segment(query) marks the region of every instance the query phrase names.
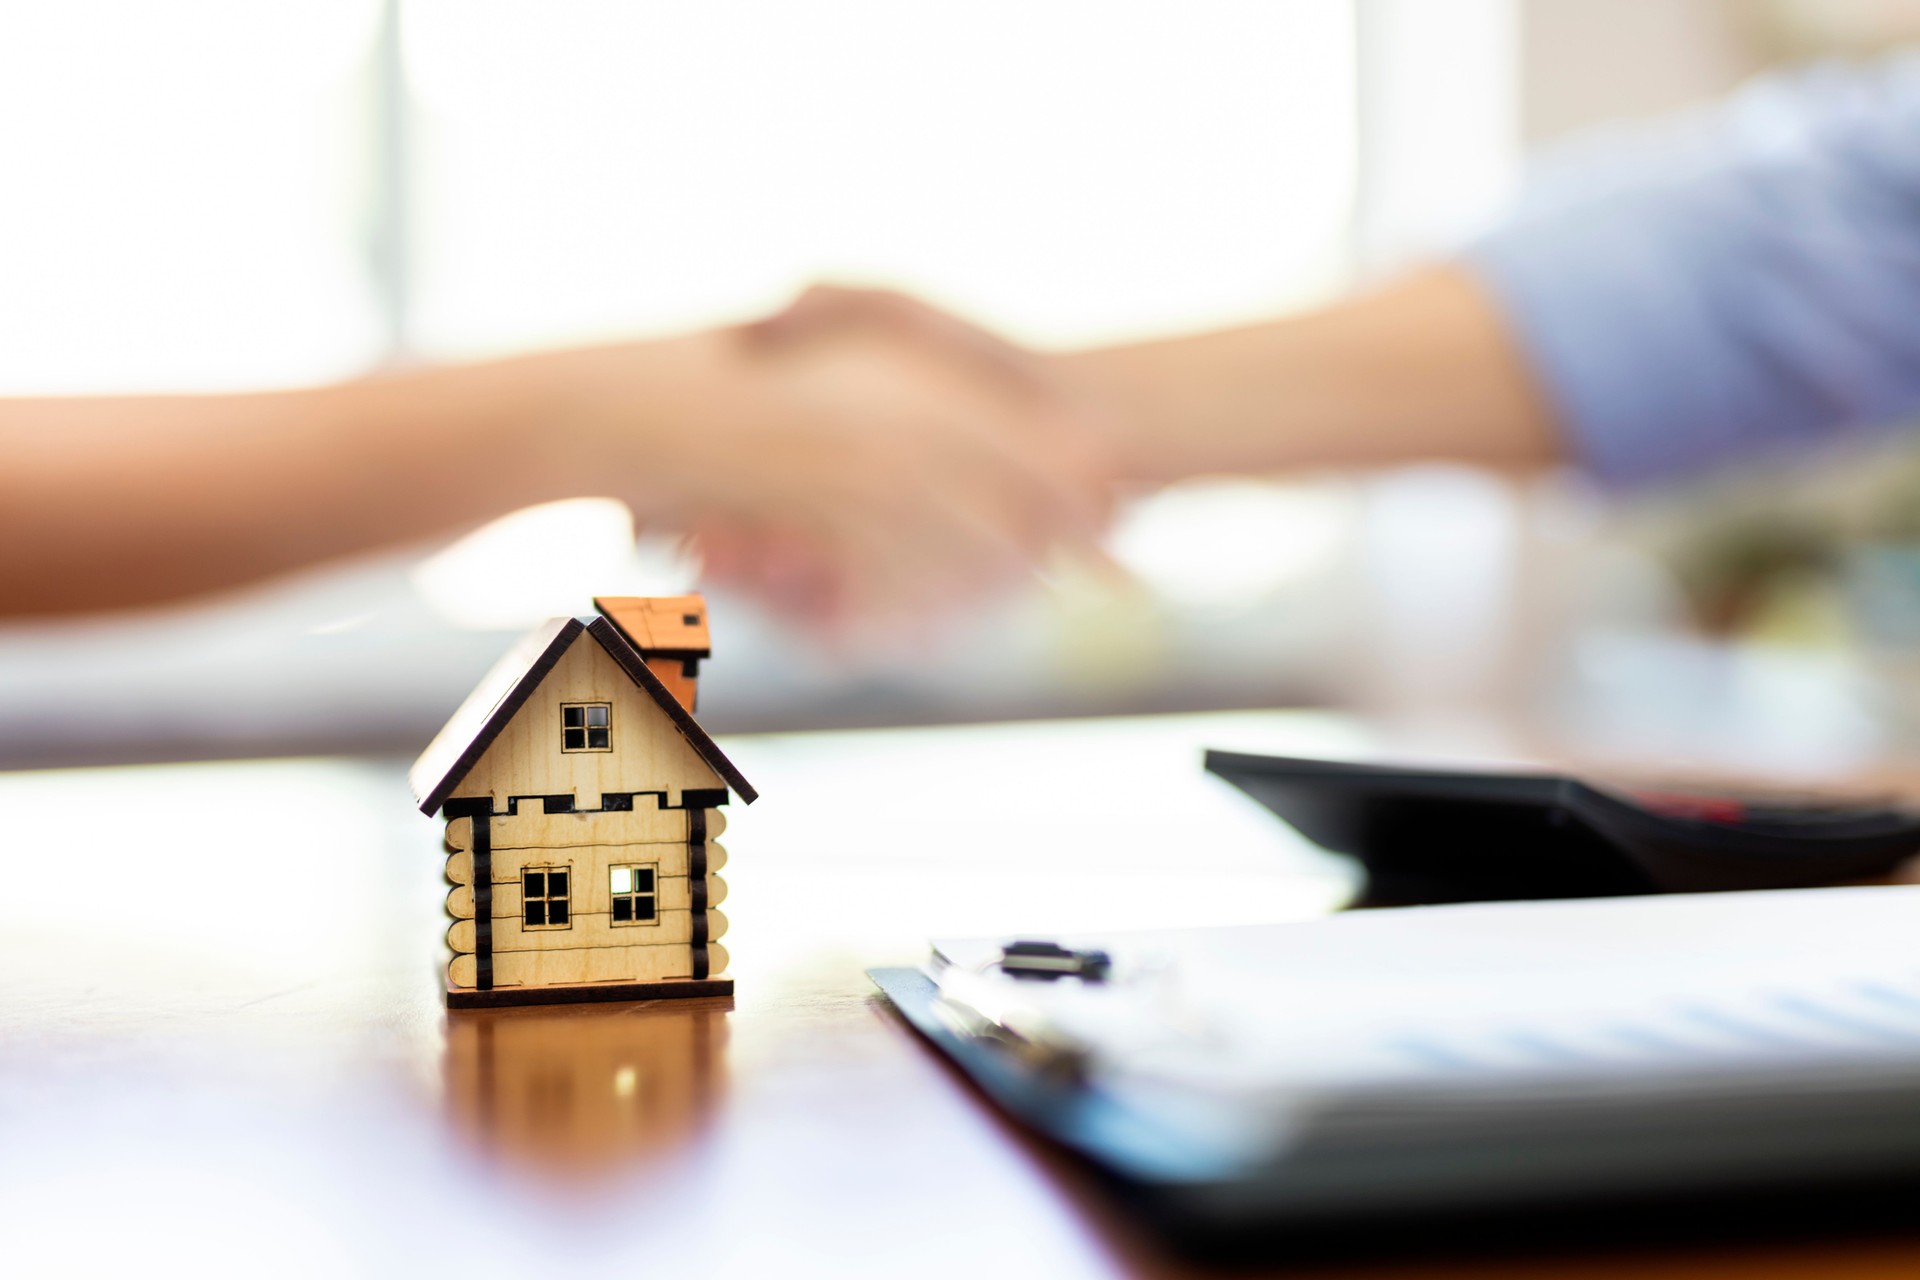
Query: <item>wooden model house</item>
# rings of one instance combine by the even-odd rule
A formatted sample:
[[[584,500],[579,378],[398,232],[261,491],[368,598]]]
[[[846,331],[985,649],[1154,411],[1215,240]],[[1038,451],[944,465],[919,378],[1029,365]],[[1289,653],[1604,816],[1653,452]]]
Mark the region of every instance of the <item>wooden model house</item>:
[[[705,605],[698,595],[660,599],[597,598],[601,617],[553,619],[527,636],[483,680],[413,766],[409,779],[422,812],[447,816],[449,943],[448,1007],[732,994],[723,934],[720,808],[734,791],[750,804],[758,794],[692,717],[699,663],[708,653]]]

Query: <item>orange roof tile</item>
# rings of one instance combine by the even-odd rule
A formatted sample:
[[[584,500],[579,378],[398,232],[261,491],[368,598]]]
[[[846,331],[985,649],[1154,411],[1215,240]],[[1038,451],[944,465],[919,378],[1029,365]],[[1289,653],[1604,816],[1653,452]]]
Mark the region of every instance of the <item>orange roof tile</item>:
[[[711,651],[705,600],[700,594],[662,597],[595,597],[595,607],[614,624],[631,644],[645,654],[662,653],[680,656],[708,657]]]

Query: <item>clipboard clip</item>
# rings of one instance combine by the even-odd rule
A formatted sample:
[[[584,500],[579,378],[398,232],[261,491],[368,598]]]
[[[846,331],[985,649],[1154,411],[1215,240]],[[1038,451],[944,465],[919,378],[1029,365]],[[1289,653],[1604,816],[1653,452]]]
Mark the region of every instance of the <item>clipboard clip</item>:
[[[1008,976],[1052,981],[1064,976],[1076,977],[1089,982],[1102,982],[1110,975],[1112,965],[1111,958],[1103,949],[1073,950],[1048,941],[1021,940],[1005,945],[995,967]]]

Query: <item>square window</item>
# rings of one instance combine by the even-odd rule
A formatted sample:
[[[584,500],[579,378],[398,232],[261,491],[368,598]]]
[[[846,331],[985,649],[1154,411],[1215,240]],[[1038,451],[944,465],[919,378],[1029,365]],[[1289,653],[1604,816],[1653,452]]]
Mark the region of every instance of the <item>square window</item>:
[[[647,924],[657,922],[657,903],[655,890],[657,871],[655,866],[610,867],[608,880],[611,903],[611,922],[617,924]]]
[[[522,870],[523,928],[569,928],[571,915],[569,894],[571,874],[566,867],[544,867]]]
[[[562,705],[562,751],[607,751],[611,749],[610,731],[611,703],[582,703]]]
[[[700,615],[696,613],[683,614],[683,624],[687,626],[697,626],[700,621]]]

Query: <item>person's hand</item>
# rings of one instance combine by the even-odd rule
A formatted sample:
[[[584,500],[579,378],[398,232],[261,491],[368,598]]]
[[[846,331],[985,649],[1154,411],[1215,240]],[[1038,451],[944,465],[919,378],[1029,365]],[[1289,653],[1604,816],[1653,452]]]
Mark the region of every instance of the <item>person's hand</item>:
[[[1088,431],[1087,406],[1079,404],[1039,355],[1001,336],[912,296],[893,290],[817,284],[808,287],[784,309],[746,327],[743,331],[761,350],[794,349],[827,337],[857,333],[878,336],[906,346],[974,379],[1078,421],[1077,430]]]
[[[999,449],[1011,449],[1038,485],[1041,502],[992,539],[1014,554],[976,559],[977,574],[965,573],[965,561],[954,558],[926,577],[901,563],[908,576],[896,585],[870,577],[867,584],[922,616],[963,603],[972,593],[1041,562],[1058,549],[1100,565],[1107,562],[1095,539],[1111,515],[1114,477],[1105,438],[1095,411],[1059,384],[1040,357],[999,336],[910,296],[887,290],[814,285],[782,310],[740,331],[755,353],[767,358],[805,357],[838,347],[881,355],[896,375],[908,374],[919,390],[970,402],[985,415],[973,421]],[[832,562],[777,534],[725,525],[707,529],[701,541],[710,578],[763,595],[834,600],[865,596]],[[837,583],[822,588],[822,576]]]
[[[1071,402],[997,362],[992,346],[969,339],[957,322],[951,332],[911,330],[844,308],[831,315],[813,309],[828,296],[813,294],[774,322],[634,348],[559,353],[576,410],[559,425],[571,447],[599,453],[599,472],[647,524],[693,532],[713,581],[747,591],[782,612],[831,630],[862,620],[922,618],[960,606],[980,592],[1030,571],[1059,548],[1091,548],[1109,515],[1111,481],[1096,434]],[[648,368],[643,398],[630,394],[638,360]]]

